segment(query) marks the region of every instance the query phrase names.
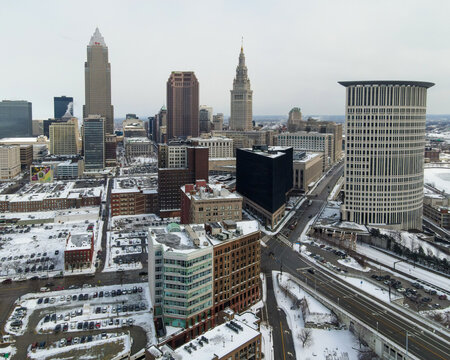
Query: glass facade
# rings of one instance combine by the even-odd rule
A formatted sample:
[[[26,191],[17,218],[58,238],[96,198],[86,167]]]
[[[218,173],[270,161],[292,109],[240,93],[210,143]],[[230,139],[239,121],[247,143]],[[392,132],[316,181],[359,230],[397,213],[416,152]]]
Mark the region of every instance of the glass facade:
[[[73,97],[70,97],[62,96],[60,97],[54,97],[54,118],[57,119],[62,118],[66,111],[67,111],[69,103],[73,103]],[[71,107],[70,110],[71,115],[73,116],[73,107]]]
[[[85,161],[85,170],[97,170],[105,168],[105,127],[104,118],[88,118],[84,120],[83,141],[83,146]]]
[[[13,101],[5,100],[0,103],[0,138],[17,137],[32,137],[32,106],[31,102],[23,101]]]

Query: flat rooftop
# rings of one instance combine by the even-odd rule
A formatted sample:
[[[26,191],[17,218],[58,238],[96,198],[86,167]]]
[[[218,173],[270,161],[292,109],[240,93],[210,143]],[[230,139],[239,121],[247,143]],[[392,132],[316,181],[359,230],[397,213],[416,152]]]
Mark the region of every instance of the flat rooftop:
[[[148,229],[149,239],[154,244],[159,244],[163,246],[164,251],[171,250],[175,250],[188,253],[194,251],[223,243],[229,240],[233,240],[246,235],[259,231],[259,225],[257,221],[253,220],[249,221],[240,221],[235,223],[235,229],[226,229],[223,223],[214,222],[209,224],[214,230],[214,234],[208,234],[203,224],[180,225],[173,223],[166,226],[161,226],[151,227]]]
[[[58,181],[48,183],[28,183],[20,189],[14,194],[0,194],[0,201],[16,202],[39,201],[46,199],[77,198],[86,197],[100,197],[104,190],[104,186],[91,186],[87,183],[83,185],[83,181],[72,181],[68,182]]]
[[[93,239],[92,238],[92,234],[69,234],[66,245],[66,250],[77,250],[90,249],[92,244]]]
[[[243,199],[242,196],[235,192],[231,192],[225,188],[222,184],[213,184],[209,183],[206,187],[196,187],[194,184],[194,189],[191,193],[186,191],[186,185],[181,187],[181,191],[182,191],[190,198],[198,201],[203,200],[215,200],[213,199],[222,200]]]
[[[422,87],[429,88],[435,85],[435,84],[430,82],[416,81],[412,81],[390,80],[363,80],[361,81],[340,81],[338,82],[339,84],[344,86],[344,87],[361,85],[360,86],[383,85],[398,85],[417,86]]]
[[[242,148],[237,150],[242,150],[248,152],[249,152],[263,156],[272,158],[276,158],[281,156],[285,154],[285,153],[281,151],[284,150],[291,148],[292,147],[278,146],[269,146],[271,147],[267,147],[267,151],[266,149],[255,148],[257,149],[249,148]]]
[[[215,327],[208,331],[204,334],[174,350],[172,350],[169,346],[165,345],[158,349],[151,347],[148,351],[158,359],[165,359],[164,356],[171,355],[173,359],[180,360],[211,360],[216,356],[219,358],[223,358],[233,351],[258,337],[260,332],[241,321],[235,318],[235,319]]]
[[[115,194],[119,193],[123,193],[140,192],[142,189],[142,192],[148,193],[149,189],[152,192],[157,190],[157,181],[158,179],[156,174],[152,176],[128,177],[114,178],[112,193]]]

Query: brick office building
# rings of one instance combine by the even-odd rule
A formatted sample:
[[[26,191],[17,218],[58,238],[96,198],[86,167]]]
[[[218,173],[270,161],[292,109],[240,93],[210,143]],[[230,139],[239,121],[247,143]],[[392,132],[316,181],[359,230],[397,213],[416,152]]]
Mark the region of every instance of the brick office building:
[[[182,145],[169,145],[163,144],[159,146],[158,163],[158,177],[159,211],[161,217],[167,217],[180,216],[181,204],[181,186],[186,184],[193,183],[197,180],[204,180],[208,181],[208,172],[209,168],[208,157],[208,148]],[[176,152],[171,150],[177,150]]]
[[[64,253],[64,266],[66,270],[83,268],[90,267],[92,264],[93,255],[94,251],[94,233],[85,234],[81,234],[71,235],[70,232],[66,240],[66,245]]]

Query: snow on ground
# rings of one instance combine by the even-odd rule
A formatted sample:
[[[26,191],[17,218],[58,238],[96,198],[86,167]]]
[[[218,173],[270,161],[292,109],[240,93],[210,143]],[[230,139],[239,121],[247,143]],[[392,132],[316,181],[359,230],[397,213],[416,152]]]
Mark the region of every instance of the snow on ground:
[[[57,223],[49,223],[29,225],[9,227],[7,233],[0,236],[0,278],[11,278],[14,280],[30,278],[34,276],[52,276],[64,270],[64,252],[66,240],[69,234],[82,234],[94,231],[94,242],[95,252],[100,248],[101,229],[103,222],[98,220],[98,208],[95,220],[91,211],[85,214],[90,218],[83,221],[78,217],[84,215],[77,212],[76,221],[71,221],[70,211],[65,215],[59,214],[59,219]],[[89,271],[96,271],[92,265],[91,269],[84,269],[84,272]],[[87,230],[90,225],[94,226],[92,230]],[[73,274],[79,274],[79,271],[75,270]],[[66,273],[71,276],[72,271]]]
[[[260,326],[261,338],[262,336],[261,349],[262,353],[264,353],[265,357],[264,356],[265,359],[274,360],[273,349],[272,327],[264,323],[263,322]]]
[[[430,243],[417,237],[416,234],[405,231],[400,231],[383,229],[379,229],[381,234],[389,235],[397,242],[401,245],[406,247],[412,251],[417,252],[419,251],[419,246],[423,249],[425,254],[435,256],[441,259],[447,258],[448,260],[448,255],[434,246]]]
[[[354,360],[358,360],[358,351],[355,350],[357,341],[355,337],[347,330],[338,330],[332,329],[328,330],[316,329],[311,329],[312,333],[312,343],[309,347],[303,348],[301,342],[298,338],[301,331],[304,327],[304,321],[302,315],[301,310],[296,308],[290,298],[288,298],[278,284],[277,275],[279,272],[273,270],[272,275],[275,295],[278,307],[284,311],[290,329],[293,337],[296,354],[296,358],[300,360],[322,359],[324,360],[329,359],[344,360],[342,359]],[[323,308],[323,305],[311,297],[311,302],[312,306],[319,306]],[[290,274],[283,273],[282,277],[283,281],[289,281]],[[335,357],[327,357],[331,355],[335,353]]]
[[[13,358],[17,350],[13,345],[8,345],[8,346],[0,348],[0,357],[4,358],[5,359],[9,358]],[[6,355],[8,356],[5,356]]]
[[[142,269],[143,266],[141,261],[139,260],[140,256],[131,257],[127,255],[135,255],[142,254],[143,251],[146,251],[146,245],[147,233],[140,231],[141,232],[133,233],[109,232],[107,234],[106,257],[104,271],[105,272],[128,270]],[[126,256],[131,262],[127,264],[122,260]],[[144,245],[142,245],[142,241],[144,241]]]
[[[35,360],[46,360],[59,358],[62,359],[74,359],[74,353],[77,359],[96,359],[100,356],[98,348],[108,348],[104,345],[113,344],[118,346],[118,351],[114,354],[110,354],[109,359],[116,358],[120,358],[127,355],[131,352],[131,338],[128,332],[127,334],[107,334],[107,338],[102,338],[101,335],[96,335],[93,341],[84,343],[59,347],[59,343],[55,343],[48,349],[38,349],[28,352],[28,358]],[[78,350],[80,353],[76,354]]]
[[[363,268],[356,260],[351,257],[348,256],[344,259],[339,259],[337,260],[340,264],[354,269],[359,271],[366,272],[370,271],[371,269],[371,268],[366,266],[366,267]]]
[[[424,183],[429,184],[438,189],[446,192],[450,192],[450,169],[446,168],[424,168]]]
[[[450,278],[436,274],[432,272],[426,270],[420,267],[416,267],[412,264],[405,262],[397,262],[398,258],[391,256],[368,245],[364,244],[358,244],[356,250],[357,252],[362,254],[383,264],[388,266],[393,267],[395,261],[395,268],[414,277],[425,281],[439,287],[444,289],[450,292]]]
[[[101,286],[89,288],[65,290],[42,293],[29,293],[22,296],[19,301],[16,301],[16,309],[24,306],[27,310],[25,315],[21,320],[24,324],[18,329],[11,327],[12,316],[9,318],[5,326],[5,331],[17,335],[22,335],[28,326],[29,319],[32,313],[38,309],[39,311],[48,309],[43,316],[48,315],[56,314],[58,320],[52,321],[44,322],[45,317],[42,318],[36,326],[37,332],[44,332],[48,330],[53,330],[56,324],[61,324],[68,323],[68,331],[77,331],[77,327],[71,327],[72,323],[76,323],[84,321],[92,321],[101,323],[101,329],[118,327],[115,321],[118,318],[124,327],[123,319],[127,320],[129,318],[133,319],[134,325],[139,326],[146,331],[148,343],[155,343],[156,339],[155,334],[148,283],[138,283],[136,284]],[[95,292],[110,292],[119,289],[124,289],[128,290],[128,294],[124,294],[117,296],[94,297]],[[145,309],[137,311],[113,311],[119,305],[123,310],[123,305],[133,305],[145,303]],[[78,296],[80,294],[88,294],[88,300],[74,300],[70,298],[74,295]],[[83,314],[79,315],[71,316],[71,312],[81,309],[83,310]],[[114,325],[104,325],[104,320],[109,320],[114,318]],[[142,287],[142,292],[134,293],[130,291],[135,287]],[[94,313],[97,307],[101,308],[106,307],[106,312]],[[64,320],[65,315],[69,315],[70,319]],[[58,319],[58,315],[63,315],[62,319]],[[44,300],[39,304],[39,298]],[[49,301],[45,302],[46,297]]]
[[[391,292],[391,300],[389,298],[389,290],[382,287],[377,284],[372,283],[365,279],[358,278],[349,276],[337,275],[346,282],[371,295],[385,302],[389,302],[396,299],[403,298],[403,296],[397,294],[393,289]]]

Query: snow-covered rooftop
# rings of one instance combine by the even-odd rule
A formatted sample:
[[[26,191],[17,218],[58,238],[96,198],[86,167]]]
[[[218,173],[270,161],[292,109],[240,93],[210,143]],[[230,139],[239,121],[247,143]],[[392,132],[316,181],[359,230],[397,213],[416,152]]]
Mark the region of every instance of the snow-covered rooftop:
[[[138,192],[142,190],[149,190],[156,191],[157,185],[157,175],[153,176],[128,177],[116,178],[114,179],[112,192],[113,194],[118,193],[127,193]]]
[[[210,223],[207,225],[214,229],[216,234],[208,234],[204,224],[196,224],[186,225],[170,224],[166,226],[149,227],[149,240],[156,244],[162,245],[165,251],[175,249],[178,251],[189,253],[202,248],[206,248],[215,245],[250,234],[259,230],[258,222],[254,220],[250,221],[242,221],[236,222],[236,228],[227,230],[225,225],[220,223]]]
[[[181,191],[185,193],[190,199],[199,200],[210,200],[217,199],[215,200],[226,199],[242,199],[242,196],[234,192],[231,192],[225,188],[222,184],[212,184],[210,183],[205,186],[196,186],[189,192],[189,185],[182,186]]]
[[[159,356],[155,359],[164,359],[164,355],[172,355],[173,359],[180,360],[188,360],[192,359],[199,360],[209,360],[213,359],[215,355],[219,358],[224,358],[229,354],[235,350],[260,336],[260,332],[247,325],[246,323],[236,319],[215,327],[193,340],[180,347],[175,350],[170,349],[168,346],[162,346],[159,350],[155,348],[149,349],[153,356]]]
[[[91,234],[69,234],[67,239],[66,246],[66,250],[77,250],[90,249],[92,244],[93,239],[93,235]]]

